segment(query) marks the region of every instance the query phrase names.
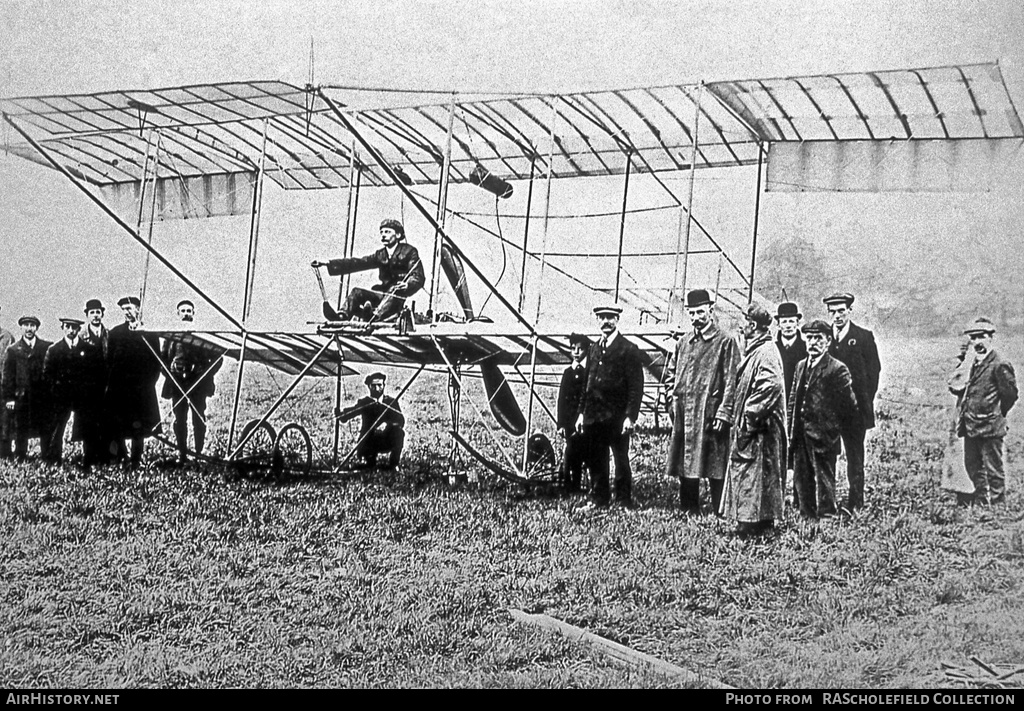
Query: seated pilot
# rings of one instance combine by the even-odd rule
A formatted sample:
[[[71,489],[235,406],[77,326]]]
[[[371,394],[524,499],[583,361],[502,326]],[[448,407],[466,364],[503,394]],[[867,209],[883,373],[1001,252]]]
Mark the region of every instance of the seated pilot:
[[[376,467],[377,454],[389,453],[388,468],[395,469],[399,464],[404,443],[405,434],[404,427],[405,419],[397,399],[384,394],[386,375],[378,372],[368,375],[364,381],[368,387],[369,395],[361,398],[352,406],[338,413],[338,419],[343,422],[349,421],[358,415],[362,417],[359,439],[354,452],[363,459],[366,468]]]
[[[326,262],[312,261],[313,268],[325,266],[332,277],[377,268],[380,283],[370,289],[352,288],[343,309],[339,314],[340,320],[382,321],[397,317],[405,305],[405,300],[421,289],[425,282],[424,269],[416,248],[406,243],[404,229],[400,221],[393,219],[384,219],[380,226],[380,234],[383,247],[369,256],[335,259]]]

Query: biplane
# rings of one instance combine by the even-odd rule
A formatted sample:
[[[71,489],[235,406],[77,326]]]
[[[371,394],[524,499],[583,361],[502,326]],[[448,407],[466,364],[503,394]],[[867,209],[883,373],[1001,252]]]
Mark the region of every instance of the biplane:
[[[334,378],[339,409],[342,378],[364,365],[411,369],[404,392],[424,369],[447,374],[451,427],[450,467],[463,447],[498,475],[523,484],[551,475],[528,467],[526,443],[538,417],[553,415],[538,391],[557,383],[556,371],[567,362],[569,332],[588,329],[589,307],[604,300],[624,306],[623,333],[642,349],[647,373],[645,411],[660,416],[662,387],[683,293],[698,285],[714,291],[720,304],[739,307],[756,297],[758,219],[762,194],[774,191],[933,191],[978,189],[991,165],[1020,147],[1024,131],[997,62],[955,66],[709,82],[557,94],[463,94],[256,81],[1,99],[6,152],[58,170],[134,241],[223,318],[229,328],[191,332],[163,330],[162,335],[238,361],[226,458],[240,461],[263,452],[298,469],[343,470],[351,455],[339,457],[337,424],[332,461],[313,462],[308,432],[296,422],[275,430],[269,421],[304,378]],[[433,237],[430,249],[421,248],[427,274],[426,309],[411,307],[396,321],[345,323],[334,318],[352,278],[343,278],[333,307],[317,271],[324,318],[301,328],[258,330],[252,320],[264,195],[268,180],[286,192],[337,189],[346,195],[340,254],[347,257],[370,246],[356,238],[361,196],[372,190],[397,194],[421,233]],[[156,223],[232,215],[249,217],[241,310],[232,312],[193,279],[188,264],[174,263],[152,239]],[[753,211],[743,235],[733,225],[718,234],[695,214],[696,173],[735,169],[753,178]],[[291,382],[256,420],[237,426],[245,363],[258,363],[291,376]],[[466,377],[480,378],[488,401],[476,413],[490,412],[500,428],[486,428],[504,461],[480,452],[459,429]],[[472,194],[493,200],[494,210],[476,209]],[[593,187],[604,192],[590,203],[580,197]],[[638,205],[634,193],[642,180],[646,203]],[[638,232],[657,233],[661,242],[635,238]],[[311,255],[295,253],[294,263],[308,266]],[[484,315],[493,300],[499,314]]]

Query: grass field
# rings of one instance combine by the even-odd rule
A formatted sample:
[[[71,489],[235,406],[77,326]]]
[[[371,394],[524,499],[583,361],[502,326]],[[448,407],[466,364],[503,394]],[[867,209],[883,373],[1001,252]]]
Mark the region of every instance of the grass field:
[[[772,539],[743,540],[715,518],[687,519],[676,508],[676,484],[662,475],[666,436],[641,433],[633,443],[637,510],[579,511],[580,500],[527,494],[483,475],[478,483],[452,489],[442,475],[447,444],[445,396],[417,386],[403,399],[413,431],[402,471],[283,483],[233,477],[217,466],[174,468],[155,465],[138,474],[111,468],[91,475],[33,464],[0,466],[0,526],[7,543],[0,552],[0,686],[15,687],[671,687],[678,681],[618,667],[579,644],[511,620],[508,608],[541,612],[730,685],[743,688],[956,687],[942,672],[942,661],[966,666],[972,654],[990,663],[1024,663],[1024,523],[1021,466],[1024,461],[1024,417],[1014,411],[1007,446],[1009,502],[997,508],[957,509],[937,485],[953,400],[944,389],[944,372],[956,342],[918,342],[884,350],[878,426],[868,438],[867,510],[851,519],[809,524],[789,515]],[[313,387],[286,417],[330,412],[330,387]],[[222,439],[231,379],[225,375],[211,414]],[[265,376],[247,406],[254,411],[277,391]],[[321,454],[331,449],[329,426],[324,419],[311,433]],[[1024,343],[996,344],[1022,371]],[[1003,684],[1020,685],[1021,674]]]

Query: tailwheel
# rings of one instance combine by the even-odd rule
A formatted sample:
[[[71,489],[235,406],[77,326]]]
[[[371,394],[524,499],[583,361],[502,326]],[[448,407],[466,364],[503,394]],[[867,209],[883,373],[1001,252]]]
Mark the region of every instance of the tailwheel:
[[[273,471],[277,474],[284,473],[301,476],[308,475],[312,468],[312,446],[310,436],[304,427],[294,422],[284,426],[278,434],[273,444],[272,461]]]
[[[271,470],[273,453],[277,435],[273,427],[267,421],[251,420],[242,428],[240,440],[245,442],[240,453],[233,463],[238,470],[244,474],[267,472]]]

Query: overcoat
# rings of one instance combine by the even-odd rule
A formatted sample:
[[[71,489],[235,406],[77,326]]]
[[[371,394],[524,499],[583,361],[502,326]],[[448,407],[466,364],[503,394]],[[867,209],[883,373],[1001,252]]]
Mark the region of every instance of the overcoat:
[[[620,425],[627,416],[635,423],[638,418],[642,401],[644,380],[642,356],[638,347],[620,333],[606,347],[602,345],[603,338],[592,344],[588,353],[587,382],[584,394],[580,401],[579,414],[583,415],[584,427],[597,422]]]
[[[783,367],[778,350],[768,334],[747,343],[743,358],[738,367],[735,397],[735,414],[732,429],[733,443],[722,506],[725,517],[742,522],[756,522],[776,519],[782,516],[787,441],[786,432],[786,406]]]
[[[98,435],[101,427],[101,418],[103,411],[103,395],[106,375],[102,353],[99,346],[81,339],[72,347],[65,338],[61,338],[47,349],[44,361],[44,376],[49,386],[54,413],[73,411],[75,416],[71,439],[80,440]]]
[[[782,361],[787,400],[791,399],[793,379],[797,363],[807,357],[806,343],[798,330],[792,343],[788,346],[784,344],[780,333],[776,336],[775,343],[777,347]]]
[[[1018,390],[1012,365],[1004,360],[994,351],[990,351],[986,356],[972,366],[965,387],[958,392],[951,384],[951,391],[962,396],[958,405],[957,422],[957,434],[961,437],[1004,437],[1007,430],[1006,415],[1018,399]]]
[[[881,367],[877,349],[872,332],[851,322],[846,334],[842,339],[834,340],[830,346],[829,354],[847,366],[852,380],[852,386],[857,399],[859,417],[854,416],[847,418],[847,427],[854,428],[872,429],[875,425],[874,400],[877,392]]]
[[[558,392],[556,411],[556,422],[557,428],[570,433],[574,431],[575,422],[580,411],[581,402],[585,392],[587,376],[587,366],[576,367],[571,365],[565,369],[562,375]]]
[[[729,432],[717,434],[710,431],[714,420],[718,419],[731,424],[734,418],[734,399],[739,350],[735,339],[722,331],[712,322],[702,333],[682,336],[677,344],[673,360],[666,373],[666,380],[673,382],[673,430],[670,442],[666,472],[671,477],[723,479],[728,465],[729,447]]]
[[[403,241],[397,244],[393,254],[389,259],[386,248],[382,248],[367,256],[336,259],[327,262],[328,273],[333,276],[344,275],[365,270],[378,269],[379,283],[371,288],[375,291],[384,292],[392,292],[399,296],[406,297],[413,295],[422,288],[425,282],[424,268],[417,249]],[[397,289],[394,287],[403,280],[407,280],[408,288]]]
[[[141,437],[148,436],[158,430],[160,416],[156,390],[156,383],[160,374],[158,337],[140,330],[131,330],[125,322],[109,330],[108,368],[105,403],[113,438]]]
[[[2,383],[3,403],[13,400],[15,405],[9,424],[11,437],[17,432],[21,432],[23,436],[34,437],[48,432],[50,421],[50,395],[44,378],[43,369],[46,352],[51,343],[37,337],[32,347],[28,346],[24,339],[20,339],[8,348],[5,354]]]

